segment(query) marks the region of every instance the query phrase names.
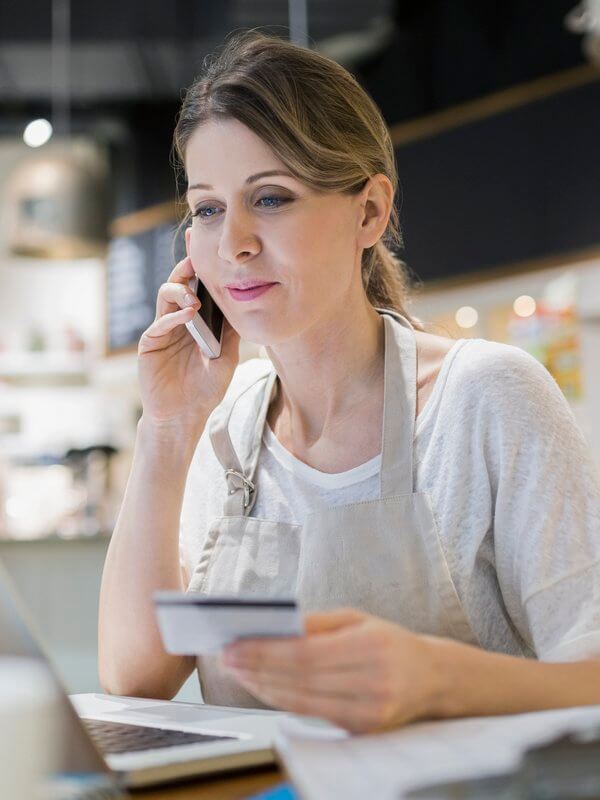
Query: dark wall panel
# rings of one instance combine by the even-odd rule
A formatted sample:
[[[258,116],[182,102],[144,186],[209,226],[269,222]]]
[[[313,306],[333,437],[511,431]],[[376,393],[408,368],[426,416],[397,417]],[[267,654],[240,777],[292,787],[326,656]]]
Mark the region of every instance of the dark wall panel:
[[[524,260],[554,255],[600,244],[600,85],[600,81],[556,95],[541,101],[401,147],[396,152],[402,193],[401,217],[405,243],[404,258],[419,277],[425,280],[473,272]]]

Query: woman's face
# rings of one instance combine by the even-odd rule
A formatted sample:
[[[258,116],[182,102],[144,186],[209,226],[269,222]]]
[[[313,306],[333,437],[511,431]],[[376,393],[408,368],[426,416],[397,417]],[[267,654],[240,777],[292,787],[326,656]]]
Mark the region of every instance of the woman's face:
[[[351,302],[362,288],[360,281],[360,257],[364,244],[359,246],[362,195],[322,194],[312,190],[289,174],[262,175],[266,172],[287,173],[286,167],[262,140],[237,120],[209,121],[199,127],[190,138],[186,151],[186,169],[188,180],[188,204],[195,217],[186,234],[186,244],[196,273],[242,338],[258,344],[273,345],[295,336],[321,319],[339,313],[340,303]],[[251,299],[238,299],[249,296],[231,291],[228,287],[244,281],[274,282],[269,290]]]

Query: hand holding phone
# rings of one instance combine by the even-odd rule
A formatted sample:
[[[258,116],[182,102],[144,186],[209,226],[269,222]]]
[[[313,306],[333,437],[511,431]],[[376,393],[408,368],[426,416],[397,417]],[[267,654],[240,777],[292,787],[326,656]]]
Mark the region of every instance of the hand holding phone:
[[[197,278],[189,255],[178,263],[158,292],[155,319],[142,335],[138,347],[138,374],[145,421],[154,426],[185,429],[199,438],[207,417],[224,397],[239,360],[239,336],[206,293],[202,301],[190,288],[190,282]],[[200,342],[192,336],[186,327],[203,308],[205,302],[208,308],[203,318],[202,335],[195,329],[210,351],[208,355]]]
[[[218,358],[221,352],[224,322],[224,315],[206,288],[198,278],[194,277],[189,281],[189,286],[195,297],[199,300],[200,304],[192,319],[185,323],[186,327],[205,355],[210,358]]]

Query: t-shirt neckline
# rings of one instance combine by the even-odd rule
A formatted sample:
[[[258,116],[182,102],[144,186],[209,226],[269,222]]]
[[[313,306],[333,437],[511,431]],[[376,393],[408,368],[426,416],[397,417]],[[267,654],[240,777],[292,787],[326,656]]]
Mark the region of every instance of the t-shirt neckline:
[[[263,432],[263,441],[272,454],[283,467],[304,480],[324,488],[333,489],[341,488],[358,483],[375,475],[380,471],[381,463],[381,452],[369,460],[348,470],[336,473],[328,473],[315,469],[299,459],[286,449],[277,438],[266,420]]]

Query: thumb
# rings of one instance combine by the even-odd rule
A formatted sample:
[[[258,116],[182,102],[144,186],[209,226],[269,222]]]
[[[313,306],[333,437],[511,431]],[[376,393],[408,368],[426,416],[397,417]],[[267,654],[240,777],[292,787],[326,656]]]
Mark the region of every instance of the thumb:
[[[348,626],[357,624],[363,621],[365,617],[364,613],[352,608],[341,608],[330,611],[320,612],[314,612],[304,615],[304,626],[306,634],[323,633],[340,629]]]

